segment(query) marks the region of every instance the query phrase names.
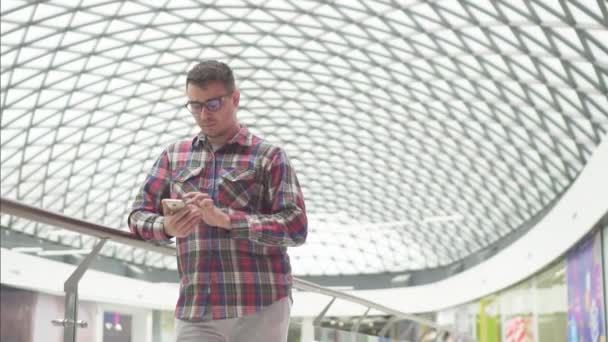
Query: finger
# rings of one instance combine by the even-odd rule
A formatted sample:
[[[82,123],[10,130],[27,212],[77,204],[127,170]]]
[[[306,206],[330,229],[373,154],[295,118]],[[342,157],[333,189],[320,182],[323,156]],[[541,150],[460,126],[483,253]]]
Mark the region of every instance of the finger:
[[[176,226],[178,231],[185,231],[189,229],[193,222],[197,222],[197,219],[191,218],[190,216],[186,216],[186,217],[178,222],[177,221],[175,226]]]
[[[202,213],[201,213],[199,208],[194,206],[191,206],[188,214],[184,219],[185,222],[192,220],[200,220],[202,217]]]
[[[195,197],[198,202],[199,200],[199,202],[205,199],[210,198],[210,195],[206,193],[198,193],[196,197]]]
[[[208,194],[201,194],[201,195],[196,197],[195,202],[194,204],[198,207],[200,208],[201,203],[206,199],[208,199],[210,198]]]
[[[194,230],[194,226],[181,226],[177,231],[180,236],[183,237],[190,235],[193,231]]]
[[[190,209],[190,208],[183,210],[182,216],[177,220],[176,224],[180,226],[187,225],[189,221],[196,220],[200,220],[201,216],[201,214],[198,209],[194,208]]]
[[[209,198],[209,195],[205,193],[197,192],[190,192],[186,194],[185,194],[183,198],[185,199],[187,204],[192,204],[199,205],[200,201],[201,201],[206,198]]]
[[[189,192],[185,194],[181,197],[184,199],[189,199],[195,196],[201,192]]]
[[[198,219],[199,219],[203,216],[202,215],[200,208],[197,206],[192,205],[190,208],[189,218],[190,217],[194,217]]]
[[[204,199],[201,203],[201,208],[205,210],[209,210],[213,208],[214,206],[213,200],[212,200],[208,198],[206,199]]]
[[[192,217],[184,223],[184,226],[191,227],[195,227],[203,220],[199,217]]]
[[[199,218],[193,218],[187,222],[186,226],[190,228],[192,230],[196,228],[201,221],[201,219]]]
[[[187,235],[191,233],[197,227],[199,222],[200,222],[200,219],[192,219],[185,222],[183,226],[180,226],[180,229],[181,233]]]
[[[198,200],[196,195],[192,195],[192,196],[185,197],[183,198],[186,204],[189,205],[194,204],[192,205],[197,205]]]
[[[197,212],[199,208],[196,204],[190,204],[192,203],[188,204],[187,204],[186,208],[188,209],[187,212],[192,213]]]

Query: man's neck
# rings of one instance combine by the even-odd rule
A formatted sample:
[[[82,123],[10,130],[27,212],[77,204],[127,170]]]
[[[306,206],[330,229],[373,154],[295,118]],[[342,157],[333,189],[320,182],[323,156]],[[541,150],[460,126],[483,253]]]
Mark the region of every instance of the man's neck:
[[[240,125],[236,125],[235,127],[222,136],[214,137],[207,136],[207,139],[209,143],[213,146],[218,148],[222,146],[228,142],[234,139],[237,134],[239,133],[240,129]]]

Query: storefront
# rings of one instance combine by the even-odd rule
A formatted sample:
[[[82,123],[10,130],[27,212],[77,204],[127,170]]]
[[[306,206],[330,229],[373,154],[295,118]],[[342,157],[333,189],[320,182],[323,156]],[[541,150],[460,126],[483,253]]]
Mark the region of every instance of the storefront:
[[[608,261],[608,220],[604,219],[592,232],[573,247],[570,251],[547,267],[540,273],[505,290],[471,303],[444,311],[450,315],[439,313],[439,317],[452,317],[450,324],[457,331],[470,336],[472,331],[478,342],[554,342],[558,341],[587,342],[607,342],[606,308],[608,304],[606,296]]]

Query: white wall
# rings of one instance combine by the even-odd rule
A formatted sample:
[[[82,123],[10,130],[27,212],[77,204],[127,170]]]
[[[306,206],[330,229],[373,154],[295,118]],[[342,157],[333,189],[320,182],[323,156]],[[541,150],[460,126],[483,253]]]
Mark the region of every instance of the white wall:
[[[51,321],[55,319],[63,319],[65,316],[65,310],[64,297],[37,292],[36,299],[33,309],[32,316],[32,342],[62,342],[64,328],[52,324]],[[97,303],[84,301],[80,301],[78,308],[78,319],[88,323],[88,327],[77,329],[77,341],[96,341],[97,327],[103,322],[98,320],[98,307]]]
[[[52,319],[59,319],[64,317],[64,308],[62,304],[61,298],[42,293],[38,293],[36,303],[34,307],[32,322],[32,328],[33,332],[32,339],[33,342],[59,342],[63,341],[63,328],[54,326],[50,323]]]
[[[158,283],[152,283],[89,269],[84,275],[79,284],[79,300],[108,303],[163,310],[173,310],[178,294],[178,284]],[[74,270],[76,266],[16,252],[1,247],[0,252],[0,277],[2,284],[62,296],[64,295],[63,286],[65,281]]]

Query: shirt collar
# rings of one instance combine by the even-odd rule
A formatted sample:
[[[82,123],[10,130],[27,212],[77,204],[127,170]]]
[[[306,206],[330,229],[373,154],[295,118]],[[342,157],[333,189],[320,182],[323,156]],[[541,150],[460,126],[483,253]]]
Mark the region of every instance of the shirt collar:
[[[252,146],[253,137],[247,128],[247,127],[241,124],[238,131],[230,140],[225,143],[228,144],[238,144],[244,146]],[[193,138],[192,145],[201,144],[204,146],[209,144],[207,137],[202,131],[198,135]]]

